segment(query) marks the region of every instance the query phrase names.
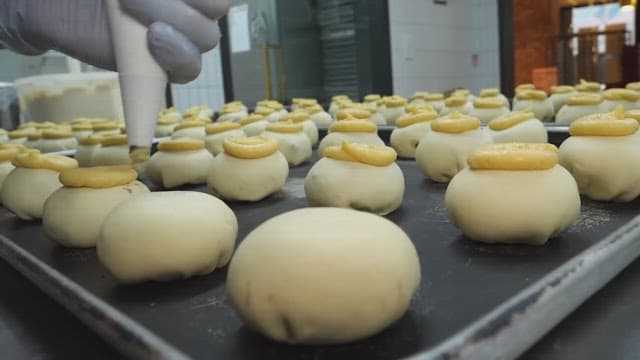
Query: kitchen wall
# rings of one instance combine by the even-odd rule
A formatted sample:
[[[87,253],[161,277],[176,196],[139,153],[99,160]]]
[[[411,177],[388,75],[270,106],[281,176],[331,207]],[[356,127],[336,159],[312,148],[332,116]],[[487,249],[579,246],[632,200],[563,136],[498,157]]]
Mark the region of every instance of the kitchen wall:
[[[431,0],[389,0],[389,19],[392,54],[392,67],[394,92],[408,97],[415,91],[444,91],[459,87],[466,87],[477,93],[483,87],[500,87],[498,17],[497,0],[447,0],[445,5],[437,5]]]

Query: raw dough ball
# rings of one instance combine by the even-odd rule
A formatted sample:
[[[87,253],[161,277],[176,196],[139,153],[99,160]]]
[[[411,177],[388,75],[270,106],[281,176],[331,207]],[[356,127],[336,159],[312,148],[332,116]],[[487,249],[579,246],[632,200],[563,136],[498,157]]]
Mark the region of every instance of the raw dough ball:
[[[280,123],[269,125],[263,135],[270,138],[277,140],[280,152],[285,156],[290,166],[294,167],[307,161],[311,158],[312,152],[312,147],[308,137],[303,131],[303,126],[298,124]]]
[[[510,107],[510,103],[507,97],[501,93],[499,89],[497,88],[484,88],[486,89],[481,89],[480,94],[480,98],[496,98],[500,100],[505,108],[509,109]]]
[[[260,225],[248,235],[240,245],[229,266],[227,285],[230,301],[247,325],[277,341],[305,344],[329,344],[350,342],[365,338],[379,332],[400,318],[405,312],[420,281],[420,263],[413,243],[398,226],[380,216],[352,210],[335,208],[308,208],[293,211],[274,217]]]
[[[188,120],[176,125],[172,134],[172,138],[175,139],[182,137],[189,137],[195,139],[204,141],[206,136],[205,127],[206,123],[198,120]]]
[[[23,143],[26,148],[37,150],[40,151],[40,146],[41,138],[42,136],[40,132],[35,132],[37,133],[29,133],[27,136],[27,141]]]
[[[473,108],[472,102],[471,104],[466,97],[458,96],[453,96],[445,99],[445,105],[440,112],[440,115],[448,115],[452,113],[457,112],[463,114],[468,114]]]
[[[405,187],[403,173],[395,162],[395,151],[391,148],[378,145],[374,146],[368,145],[344,143],[341,147],[331,147],[326,150],[325,157],[319,160],[310,170],[305,179],[305,191],[307,199],[311,206],[333,206],[373,212],[381,215],[385,215],[397,209],[401,204]],[[392,153],[393,156],[378,164],[373,164],[357,160],[349,153],[355,151],[372,157],[381,152]],[[343,160],[347,158],[351,160]]]
[[[43,153],[51,152],[55,152],[59,151],[76,149],[78,145],[78,141],[73,135],[71,131],[57,130],[45,130],[42,134],[42,138],[39,143],[39,148]]]
[[[101,137],[90,135],[80,140],[80,142],[75,154],[74,157],[78,162],[79,166],[83,167],[87,167],[94,166],[94,157],[96,150],[100,147]]]
[[[214,158],[207,179],[208,186],[220,197],[227,200],[258,201],[280,189],[285,184],[289,171],[289,167],[286,159],[278,149],[278,145],[275,140],[260,136],[251,138],[225,138],[226,150]],[[258,144],[264,145],[265,151],[261,153],[251,153],[250,148]]]
[[[135,195],[149,192],[147,186],[135,180],[138,174],[132,169],[127,167],[94,167],[66,170],[61,173],[60,179],[64,186],[49,196],[44,205],[43,218],[43,229],[48,236],[64,246],[85,248],[95,246],[98,240],[100,227],[111,210],[117,205]]]
[[[281,117],[280,121],[285,123],[289,122],[301,125],[304,133],[313,147],[318,143],[319,136],[319,132],[317,127],[315,123],[309,117],[308,113],[301,111],[297,111],[288,114]]]
[[[318,127],[327,127],[334,121],[330,114],[324,111],[320,105],[318,105],[308,109],[310,116],[310,120],[314,122]]]
[[[205,146],[210,153],[215,156],[222,152],[223,148],[222,144],[224,139],[238,137],[242,138],[246,137],[245,132],[241,128],[241,124],[230,122],[223,123],[214,123],[206,126],[206,130],[207,136],[205,140]]]
[[[265,130],[270,121],[265,120],[264,116],[257,114],[252,114],[238,121],[241,126],[242,124],[242,129],[246,136],[256,136],[262,134]]]
[[[554,113],[558,113],[559,110],[566,104],[566,100],[570,97],[578,94],[574,87],[570,86],[564,86],[551,86],[551,92],[553,94],[549,97],[549,101],[553,104],[554,108]]]
[[[480,123],[478,119],[457,113],[453,113],[448,116],[431,121],[432,130],[421,139],[416,150],[416,159],[418,167],[425,176],[433,181],[446,183],[450,181],[453,176],[466,167],[466,157],[474,150],[481,145],[493,143],[488,134],[479,127]],[[446,127],[450,121],[454,127],[460,125],[455,131],[465,129],[459,132],[449,131],[445,128],[438,130],[433,126],[436,121],[438,125],[442,124]]]
[[[380,145],[384,145],[384,141],[377,135],[377,129],[376,125],[368,121],[358,120],[342,120],[333,123],[329,129],[329,133],[323,138],[318,147],[318,153],[323,154],[325,147],[340,145],[345,141],[354,143]]]
[[[246,110],[239,110],[241,111],[237,111],[229,113],[223,113],[218,117],[216,121],[219,122],[225,122],[229,121],[236,122],[248,116],[248,114]]]
[[[561,165],[565,167],[575,178],[581,194],[595,200],[625,202],[635,199],[640,193],[640,149],[637,138],[634,134],[638,127],[638,123],[632,119],[623,120],[601,120],[619,126],[628,125],[630,129],[628,135],[614,136],[598,136],[594,134],[589,136],[577,136],[572,130],[572,136],[565,140],[560,147],[559,157]],[[580,123],[583,120],[578,120],[573,123],[571,128]],[[632,123],[636,124],[634,129]]]
[[[93,134],[93,128],[91,123],[89,122],[80,122],[82,123],[77,123],[72,125],[72,135],[76,138],[78,142],[82,139]]]
[[[179,138],[181,139],[170,140],[162,142],[158,145],[158,151],[152,155],[147,164],[146,169],[146,173],[154,184],[167,188],[171,188],[188,184],[205,184],[209,169],[214,158],[204,147],[204,141],[187,138]]]
[[[164,115],[158,118],[156,124],[154,135],[156,137],[167,137],[171,136],[180,119],[177,118],[178,113],[174,113],[171,115]]]
[[[227,264],[232,254],[238,228],[237,220],[231,209],[219,199],[205,193],[185,191],[173,191],[169,192],[154,192],[137,195],[117,205],[108,215],[101,228],[97,248],[97,253],[100,260],[119,281],[129,283],[151,280],[163,281],[206,274]]]
[[[380,111],[385,120],[386,124],[391,125],[395,125],[396,120],[401,116],[405,114],[405,109],[406,101],[404,98],[397,96],[393,96],[382,99],[384,106]]]
[[[482,124],[487,124],[489,121],[501,116],[509,112],[508,108],[504,106],[504,102],[496,97],[487,97],[485,98],[477,98],[473,103],[474,108],[469,112],[469,115],[478,118]]]
[[[437,117],[436,113],[425,112],[417,114],[407,114],[397,120],[396,125],[391,134],[390,139],[390,144],[396,151],[399,157],[411,159],[415,158],[416,149],[420,140],[426,133],[430,131],[430,121]]]
[[[40,154],[35,151],[31,151],[17,154],[13,161],[13,165],[17,167],[5,178],[0,194],[4,206],[23,220],[41,219],[45,201],[53,192],[62,186],[58,178],[60,170],[78,167],[76,160],[64,156],[51,154],[46,155]]]
[[[518,111],[530,109],[534,113],[536,118],[542,121],[550,121],[555,113],[553,103],[550,102],[545,92],[540,90],[524,90],[517,93],[516,96],[517,101],[514,102],[513,109],[514,111]]]
[[[580,211],[580,196],[574,179],[564,168],[556,164],[547,169],[537,170],[519,170],[477,169],[465,168],[452,179],[445,194],[445,203],[449,217],[453,225],[461,229],[465,235],[474,240],[490,243],[514,243],[543,244],[550,238],[572,225],[578,218]],[[534,144],[538,145],[553,146],[548,144]]]
[[[490,122],[487,128],[488,133],[495,143],[521,142],[522,143],[546,143],[548,140],[548,133],[543,123],[534,116],[533,112],[524,111],[509,113],[495,119]]]
[[[604,100],[601,106],[604,112],[608,112],[613,111],[616,107],[616,106],[620,105],[626,110],[632,110],[640,108],[640,96],[635,91],[628,89],[624,89],[615,88],[603,91],[603,96]]]
[[[94,149],[92,161],[92,166],[122,165],[130,164],[131,160],[127,143],[126,135],[110,135],[112,136],[107,136],[100,139],[101,145]]]
[[[19,150],[17,147],[5,147],[3,146],[0,150],[0,190],[5,179],[11,171],[15,170],[15,166],[11,162]],[[0,202],[1,204],[1,197]]]
[[[602,96],[595,94],[586,95],[581,94],[579,95],[569,96],[566,100],[565,105],[560,108],[555,117],[555,123],[563,125],[569,125],[577,119],[587,115],[604,112],[602,105]]]

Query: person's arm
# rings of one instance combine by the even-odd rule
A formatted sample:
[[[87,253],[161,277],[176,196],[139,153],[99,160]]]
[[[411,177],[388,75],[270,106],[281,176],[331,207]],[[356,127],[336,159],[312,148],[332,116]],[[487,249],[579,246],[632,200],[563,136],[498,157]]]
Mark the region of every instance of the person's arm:
[[[115,61],[106,12],[106,5],[103,0],[4,0],[0,10],[0,46],[27,55],[37,55],[49,50],[56,50],[93,65],[110,70],[116,70]],[[167,72],[171,81],[181,83],[193,80],[201,71],[201,54],[216,46],[220,37],[217,20],[227,12],[230,5],[228,0],[119,0],[122,9],[148,27],[148,44],[150,51],[157,61]]]

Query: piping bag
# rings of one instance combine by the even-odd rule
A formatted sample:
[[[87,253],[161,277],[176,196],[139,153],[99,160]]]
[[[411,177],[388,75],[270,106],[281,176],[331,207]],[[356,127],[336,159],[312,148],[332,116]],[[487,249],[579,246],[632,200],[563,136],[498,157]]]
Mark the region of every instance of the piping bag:
[[[125,13],[121,11],[118,0],[106,0],[109,21],[119,78],[130,156],[134,167],[141,165],[149,158],[157,116],[159,112],[166,107],[165,91],[168,79],[166,72],[160,67],[150,53],[147,46],[147,28]]]

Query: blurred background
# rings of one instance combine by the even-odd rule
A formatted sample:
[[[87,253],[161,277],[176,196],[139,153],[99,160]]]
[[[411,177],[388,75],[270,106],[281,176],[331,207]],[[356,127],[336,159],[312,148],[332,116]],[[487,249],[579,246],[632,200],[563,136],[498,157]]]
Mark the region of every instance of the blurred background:
[[[230,13],[220,23],[224,37],[220,46],[204,56],[202,75],[189,84],[172,86],[169,92],[173,105],[182,110],[194,104],[205,104],[217,110],[225,101],[237,99],[249,104],[264,98],[286,101],[292,97],[312,97],[324,102],[337,93],[359,98],[368,93],[410,95],[417,90],[445,91],[464,86],[475,93],[486,87],[499,87],[508,97],[516,84],[533,82],[538,88],[547,89],[554,84],[575,84],[581,79],[597,81],[611,87],[638,80],[638,39],[635,34],[638,18],[635,0],[606,1],[586,0],[251,0],[234,0]],[[61,54],[52,52],[36,57],[23,56],[0,49],[0,91],[8,91],[15,79],[44,74],[100,70],[71,61]],[[6,99],[0,108],[8,108]]]

